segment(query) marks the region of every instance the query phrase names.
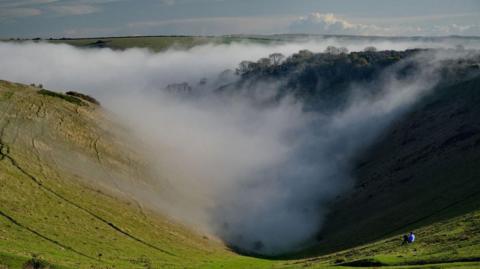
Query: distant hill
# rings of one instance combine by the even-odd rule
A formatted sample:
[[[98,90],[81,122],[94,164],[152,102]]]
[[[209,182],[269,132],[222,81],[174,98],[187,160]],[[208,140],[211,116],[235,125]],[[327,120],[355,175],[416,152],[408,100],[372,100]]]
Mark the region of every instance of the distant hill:
[[[62,38],[44,38],[22,39],[16,38],[4,39],[0,41],[21,42],[27,41],[42,42],[47,42],[57,44],[67,44],[83,48],[107,48],[121,50],[132,48],[145,48],[157,52],[164,51],[170,49],[188,49],[196,46],[208,44],[221,44],[244,43],[267,44],[275,44],[291,42],[304,42],[333,40],[341,42],[355,42],[374,43],[379,41],[394,42],[423,42],[433,44],[443,42],[454,44],[477,44],[476,47],[480,42],[480,37],[470,36],[448,36],[430,37],[426,36],[406,37],[374,36],[325,35],[299,34],[246,35],[195,36],[186,36],[182,35],[174,36],[165,35],[155,36],[126,36],[71,38],[66,37]]]
[[[276,39],[267,37],[229,36],[143,36],[145,37],[139,36],[137,37],[134,36],[130,37],[109,37],[69,39],[70,38],[54,39],[47,39],[43,41],[56,44],[67,44],[84,48],[107,48],[121,50],[132,48],[142,48],[149,49],[156,52],[164,51],[170,49],[189,49],[196,46],[211,44],[215,45],[224,44],[229,44],[237,42],[270,43],[281,41]]]

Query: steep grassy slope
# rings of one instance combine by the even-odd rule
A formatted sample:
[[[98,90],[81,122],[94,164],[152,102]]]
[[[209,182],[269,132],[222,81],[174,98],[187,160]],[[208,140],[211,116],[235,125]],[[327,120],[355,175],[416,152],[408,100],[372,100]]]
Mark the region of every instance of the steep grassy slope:
[[[35,254],[61,268],[215,268],[221,266],[247,268],[254,264],[255,269],[271,262],[242,257],[231,253],[215,240],[193,233],[181,225],[154,213],[112,186],[129,181],[142,181],[149,177],[145,163],[129,145],[135,145],[128,137],[128,132],[113,124],[100,107],[83,101],[79,103],[40,93],[34,87],[0,81],[0,263],[17,269]]]
[[[393,266],[415,268],[450,268],[454,267],[469,268],[480,268],[480,211],[478,210],[473,212],[454,218],[428,225],[416,230],[417,242],[412,245],[401,245],[402,241],[401,236],[395,236],[369,244],[364,245],[329,255],[294,262],[293,264],[316,268],[321,268],[334,265],[341,266],[364,267]],[[461,208],[460,204],[457,209]]]
[[[335,202],[325,227],[319,237],[320,246],[313,251],[317,253],[325,253],[375,241],[390,236],[459,216],[480,209],[480,106],[480,76],[466,81],[443,87],[415,107],[411,113],[393,125],[358,163],[354,172],[357,179],[356,186],[352,192],[341,196]],[[427,240],[431,240],[427,231],[423,236]],[[444,242],[447,247],[453,247],[452,242]],[[475,256],[480,257],[478,247]],[[478,222],[478,212],[475,216]],[[446,234],[451,228],[446,228]],[[465,240],[470,243],[475,241]]]

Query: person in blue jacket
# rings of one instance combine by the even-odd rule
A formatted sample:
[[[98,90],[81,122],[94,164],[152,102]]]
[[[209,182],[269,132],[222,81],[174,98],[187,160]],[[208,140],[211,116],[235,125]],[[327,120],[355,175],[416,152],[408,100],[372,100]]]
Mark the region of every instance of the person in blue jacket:
[[[403,235],[403,240],[402,245],[408,244],[412,244],[415,240],[415,235],[413,232],[413,231],[408,234]]]
[[[409,236],[408,237],[408,243],[414,243],[415,239],[415,234],[412,232],[414,231],[410,232]]]

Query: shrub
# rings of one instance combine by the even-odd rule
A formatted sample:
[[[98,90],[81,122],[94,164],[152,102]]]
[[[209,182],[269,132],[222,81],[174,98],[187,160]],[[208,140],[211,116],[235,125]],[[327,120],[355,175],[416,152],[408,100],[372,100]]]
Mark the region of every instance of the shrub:
[[[77,97],[94,104],[99,105],[100,105],[100,102],[94,98],[88,95],[80,93],[73,91],[70,91],[66,92],[67,95]]]
[[[32,259],[28,260],[23,266],[22,268],[25,269],[52,269],[55,268],[46,261],[42,259],[38,256],[36,255],[32,255]]]
[[[43,89],[42,89],[38,91],[38,93],[44,95],[59,98],[74,104],[82,106],[83,105],[85,105],[80,99],[72,96],[66,95]]]
[[[2,94],[0,94],[0,101],[2,101],[10,99],[13,95],[15,93],[11,92],[5,92]],[[0,268],[1,269],[1,266]]]
[[[36,85],[35,83],[31,83],[30,86],[38,88],[43,89],[43,84],[40,84]]]

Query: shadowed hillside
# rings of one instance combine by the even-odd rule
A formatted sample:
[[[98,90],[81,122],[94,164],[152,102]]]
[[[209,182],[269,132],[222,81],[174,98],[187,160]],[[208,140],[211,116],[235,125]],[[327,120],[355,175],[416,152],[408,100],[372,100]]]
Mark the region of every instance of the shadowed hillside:
[[[354,173],[357,179],[354,190],[339,197],[335,202],[325,227],[319,235],[319,251],[328,252],[374,241],[388,236],[407,232],[438,221],[443,221],[480,209],[480,183],[478,179],[480,172],[480,136],[479,127],[480,110],[478,106],[480,99],[480,78],[476,77],[452,86],[442,88],[416,106],[413,111],[397,122],[379,139],[357,163]],[[466,243],[475,244],[461,229],[458,236],[465,236]],[[430,240],[431,235],[427,229],[421,240]],[[451,246],[451,242],[444,240],[445,247]]]
[[[478,57],[472,57],[467,60],[447,60],[438,66],[439,80],[433,91],[412,107],[409,112],[393,122],[373,144],[358,154],[352,162],[351,174],[355,181],[354,189],[339,196],[330,203],[331,209],[326,222],[317,236],[315,246],[302,253],[301,257],[320,255],[357,247],[353,250],[335,254],[340,263],[357,259],[361,256],[386,256],[378,265],[435,263],[445,261],[478,261],[478,213],[480,206],[480,162],[480,110],[478,106],[480,99],[480,80]],[[236,83],[247,89],[254,89],[265,80],[280,80],[280,94],[293,94],[307,103],[306,109],[327,112],[346,104],[352,92],[352,85],[362,85],[361,89],[375,95],[378,91],[380,74],[389,68],[395,72],[397,77],[417,76],[420,68],[418,62],[408,60],[423,52],[419,50],[410,50],[402,52],[393,51],[328,54],[316,54],[304,51],[286,59],[282,64],[262,66],[260,62],[250,62],[242,73],[242,80]],[[405,248],[399,248],[402,233],[418,229],[423,242],[414,258],[405,256]],[[391,238],[372,245],[367,244],[386,238]],[[226,86],[223,91],[232,90],[236,87]],[[311,261],[323,260],[315,258]]]

